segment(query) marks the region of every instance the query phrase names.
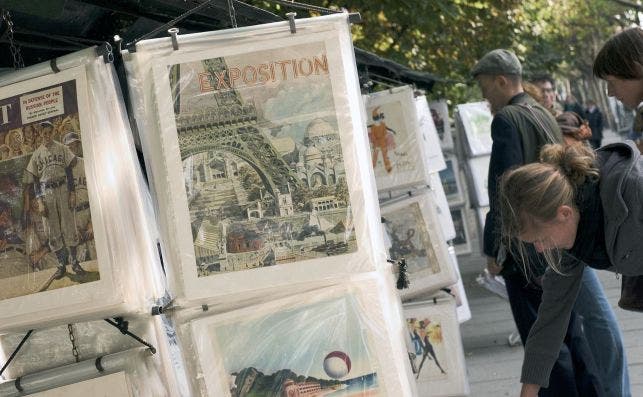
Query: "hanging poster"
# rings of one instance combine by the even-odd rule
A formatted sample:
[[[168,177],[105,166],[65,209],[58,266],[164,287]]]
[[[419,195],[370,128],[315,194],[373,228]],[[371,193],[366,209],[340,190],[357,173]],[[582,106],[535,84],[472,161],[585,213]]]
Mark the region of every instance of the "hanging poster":
[[[456,318],[455,303],[451,299],[438,301],[436,304],[432,301],[404,305],[404,312],[410,338],[412,342],[412,349],[410,356],[417,383],[419,395],[428,397],[439,396],[469,395],[469,387],[466,375],[466,367],[460,334],[459,324]]]
[[[457,158],[451,154],[445,160],[447,168],[439,172],[440,177],[445,195],[450,206],[455,206],[464,204],[465,197],[460,180],[460,173]]]
[[[377,212],[367,160],[367,142],[361,116],[359,91],[346,15],[299,20],[297,36],[290,34],[284,22],[243,29],[245,40],[237,41],[239,33],[235,30],[206,33],[213,37],[205,45],[196,38],[193,47],[187,43],[173,53],[169,44],[161,50],[146,50],[145,42],[137,44],[137,52],[131,55],[133,72],[129,83],[138,89],[148,77],[144,70],[153,69],[153,94],[145,91],[150,106],[159,110],[142,116],[148,123],[141,127],[144,152],[151,165],[152,183],[161,212],[168,253],[176,265],[180,292],[190,300],[308,281],[322,282],[324,278],[374,269],[378,250],[371,246],[375,223],[365,215]]]
[[[454,296],[456,304],[456,310],[458,322],[461,323],[465,322],[471,319],[471,311],[469,305],[468,300],[459,268],[456,254],[453,246],[449,246],[448,250],[451,261],[457,273],[458,279],[457,283],[449,287],[450,293]]]
[[[323,289],[223,314],[191,321],[191,334],[197,354],[203,381],[200,389],[205,389],[208,396],[297,396],[301,395],[370,396],[405,395],[399,376],[405,369],[394,367],[404,355],[403,349],[395,350],[387,338],[391,336],[382,314],[382,306],[376,294],[362,292],[344,286]]]
[[[419,129],[418,118],[412,89],[409,85],[388,90],[374,93],[364,97],[367,119],[368,136],[370,143],[372,164],[376,179],[377,189],[381,191],[399,189],[428,183],[428,173],[424,141]]]
[[[433,101],[429,103],[430,110],[438,135],[441,148],[446,151],[451,151],[454,149],[454,145],[449,117],[447,102],[443,99],[438,101]]]
[[[406,260],[410,284],[409,288],[397,291],[405,299],[429,291],[435,290],[455,283],[457,279],[456,272],[448,255],[446,241],[443,236],[432,199],[431,194],[426,190],[414,196],[391,204],[384,204],[381,209],[384,229],[391,243],[389,250],[389,258],[393,260],[399,260],[403,258]]]
[[[470,158],[467,163],[471,182],[472,201],[479,207],[484,207],[489,205],[488,184],[488,174],[489,170],[490,156],[481,156],[483,157]]]
[[[457,255],[465,254],[469,254],[472,252],[467,221],[467,213],[465,207],[460,207],[458,208],[452,208],[450,212],[456,232],[456,237],[452,241]]]
[[[464,136],[469,155],[473,157],[490,154],[492,146],[491,131],[491,124],[493,117],[491,113],[487,101],[473,103],[461,104],[457,106],[459,116],[464,128]]]
[[[426,166],[429,172],[436,172],[446,168],[445,159],[440,146],[440,142],[434,121],[432,116],[425,96],[423,95],[415,97],[416,112],[418,119],[418,125],[419,131],[422,136],[423,147],[425,152],[426,162],[425,160]]]

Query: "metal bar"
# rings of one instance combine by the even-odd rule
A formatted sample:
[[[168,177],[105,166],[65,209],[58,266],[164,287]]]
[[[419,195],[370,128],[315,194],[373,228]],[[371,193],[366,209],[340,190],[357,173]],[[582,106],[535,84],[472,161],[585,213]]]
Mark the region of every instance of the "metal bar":
[[[156,352],[156,348],[152,345],[136,335],[129,331],[126,326],[122,326],[122,325],[116,322],[109,319],[105,319],[105,321],[115,327],[122,333],[131,337],[140,343],[148,347],[153,354],[157,353]]]
[[[1,376],[9,365],[13,360],[24,344],[33,332],[33,330],[29,330],[22,339],[21,341],[5,363],[0,370],[0,376]]]

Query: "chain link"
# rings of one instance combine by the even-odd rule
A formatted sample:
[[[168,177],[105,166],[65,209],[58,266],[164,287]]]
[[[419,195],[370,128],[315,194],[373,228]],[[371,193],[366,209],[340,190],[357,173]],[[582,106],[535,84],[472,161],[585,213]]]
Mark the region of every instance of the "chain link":
[[[24,68],[24,60],[23,60],[20,48],[16,44],[14,38],[14,25],[9,11],[5,9],[2,9],[2,18],[7,25],[7,35],[13,60],[13,68],[17,70],[17,69]]]
[[[238,27],[236,19],[236,11],[234,7],[233,0],[227,0],[229,15],[233,28],[237,28]]]
[[[68,324],[69,338],[71,342],[72,346],[72,353],[74,357],[76,362],[80,362],[79,353],[76,345],[75,338],[75,337],[72,324]]]

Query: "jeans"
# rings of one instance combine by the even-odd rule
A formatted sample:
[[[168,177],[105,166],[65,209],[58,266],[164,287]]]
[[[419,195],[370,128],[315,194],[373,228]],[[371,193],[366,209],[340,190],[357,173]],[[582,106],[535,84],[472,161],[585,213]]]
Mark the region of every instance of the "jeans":
[[[622,336],[619,325],[611,306],[607,300],[601,284],[593,268],[586,267],[583,274],[582,285],[573,310],[582,317],[582,323],[586,338],[592,348],[595,363],[599,370],[600,377],[607,396],[622,397],[631,397],[627,360],[623,347]]]
[[[557,360],[552,370],[548,387],[539,389],[539,397],[576,396],[580,397],[601,396],[603,388],[593,356],[580,324],[580,318],[576,313],[572,312],[570,324]],[[530,330],[536,319],[538,310],[542,297],[542,290],[533,284],[529,284],[521,272],[504,276],[511,310],[523,344],[525,344]]]

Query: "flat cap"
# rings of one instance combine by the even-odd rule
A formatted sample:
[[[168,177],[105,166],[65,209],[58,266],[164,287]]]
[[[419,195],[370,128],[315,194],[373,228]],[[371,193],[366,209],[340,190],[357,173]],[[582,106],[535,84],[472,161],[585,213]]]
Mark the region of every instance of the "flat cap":
[[[65,135],[63,138],[63,143],[64,145],[68,145],[76,141],[80,141],[80,139],[77,133],[72,131],[65,134]]]
[[[479,75],[483,74],[490,75],[522,75],[522,67],[520,62],[513,52],[503,49],[497,49],[489,52],[481,58],[471,70],[471,74],[474,78]]]

